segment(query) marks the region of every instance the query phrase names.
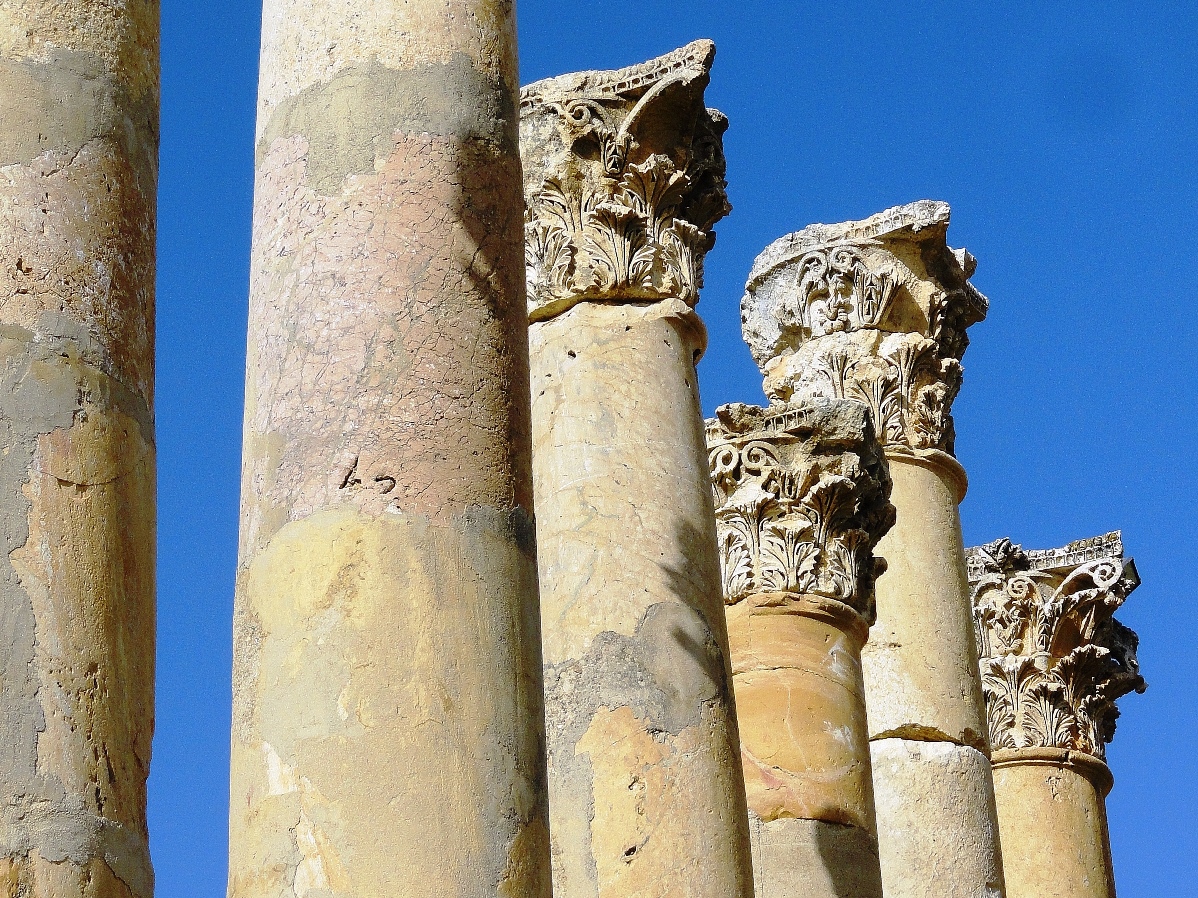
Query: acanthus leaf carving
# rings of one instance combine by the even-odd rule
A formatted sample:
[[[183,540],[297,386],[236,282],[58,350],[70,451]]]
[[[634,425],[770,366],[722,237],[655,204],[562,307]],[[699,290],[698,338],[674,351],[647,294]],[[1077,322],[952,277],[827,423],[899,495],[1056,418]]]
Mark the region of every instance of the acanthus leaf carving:
[[[1135,657],[1136,635],[1111,617],[1139,582],[1133,561],[1124,559],[1118,533],[1044,552],[1026,552],[1006,538],[968,551],[967,558],[992,747],[1015,749],[1046,747],[1078,751],[1103,759],[1106,745],[1113,737],[1117,698],[1146,688]]]
[[[708,423],[708,438],[725,598],[732,605],[751,595],[772,593],[817,596],[844,604],[868,620],[873,620],[873,582],[883,566],[873,555],[873,547],[893,523],[894,511],[888,502],[889,478],[882,454],[863,409],[856,403],[826,401],[798,409],[779,405],[768,409],[739,405],[721,407],[718,419]]]
[[[963,380],[960,360],[967,346],[966,329],[986,316],[987,300],[967,282],[977,264],[968,253],[947,246],[948,208],[945,204],[922,202],[892,209],[866,220],[835,225],[814,225],[775,241],[756,261],[741,304],[742,329],[765,379],[764,389],[772,401],[802,401],[814,397],[852,398],[870,405],[879,437],[892,449],[954,451],[954,430],[951,408]]]
[[[526,174],[526,254],[530,316],[534,321],[560,313],[579,301],[650,301],[674,297],[694,306],[702,285],[704,256],[714,243],[713,225],[729,211],[725,189],[722,135],[728,124],[723,115],[701,103],[715,49],[709,42],[700,41],[651,62],[614,72],[586,72],[536,83],[521,92],[521,142]]]

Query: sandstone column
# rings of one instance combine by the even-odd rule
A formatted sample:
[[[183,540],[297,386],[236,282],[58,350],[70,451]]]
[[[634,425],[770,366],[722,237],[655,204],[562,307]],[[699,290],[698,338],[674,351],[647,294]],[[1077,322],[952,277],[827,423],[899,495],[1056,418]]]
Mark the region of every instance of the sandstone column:
[[[691,896],[738,898],[752,894],[748,840],[715,540],[712,500],[695,368],[706,334],[694,306],[713,224],[726,213],[721,136],[727,121],[702,103],[714,46],[701,41],[659,59],[621,71],[574,74],[531,85],[522,92],[521,135],[524,160],[533,396],[534,468],[544,640],[555,898]]]
[[[158,3],[143,0],[99,4],[82,0],[13,0],[0,4],[0,448],[0,895],[36,898],[148,898],[154,891],[144,811],[153,726],[155,603],[155,457],[153,415],[154,255],[158,136]]]
[[[783,402],[822,397],[858,399],[869,406],[890,466],[897,523],[876,548],[889,567],[877,586],[877,620],[863,654],[883,884],[887,898],[988,898],[1002,895],[1002,875],[991,774],[958,511],[967,484],[964,471],[952,455],[953,429],[950,408],[961,383],[960,359],[967,345],[966,328],[984,318],[988,301],[968,282],[976,263],[969,253],[946,246],[949,211],[947,204],[924,201],[884,211],[864,221],[809,227],[776,241],[756,260],[741,307],[745,336],[766,378],[766,395]]]
[[[722,406],[706,428],[717,508],[717,528],[750,819],[756,898],[882,898],[861,655],[874,613],[874,579],[885,563],[873,557],[873,546],[894,521],[887,467],[866,406],[853,401],[818,399],[804,405],[777,403],[766,409],[741,405]]]
[[[266,0],[263,26],[243,477],[243,513],[236,609],[229,894],[235,898],[430,895],[464,898],[549,896],[541,672],[531,487],[526,315],[523,280],[515,25],[512,3],[430,0]]]
[[[1114,735],[1118,699],[1132,691],[1143,692],[1146,687],[1136,660],[1137,637],[1111,617],[1140,582],[1132,559],[1125,559],[1119,532],[1046,551],[1024,551],[1006,538],[968,551],[968,565],[980,651],[1008,898],[1115,898],[1104,798],[1114,782],[1105,761],[1105,746]]]

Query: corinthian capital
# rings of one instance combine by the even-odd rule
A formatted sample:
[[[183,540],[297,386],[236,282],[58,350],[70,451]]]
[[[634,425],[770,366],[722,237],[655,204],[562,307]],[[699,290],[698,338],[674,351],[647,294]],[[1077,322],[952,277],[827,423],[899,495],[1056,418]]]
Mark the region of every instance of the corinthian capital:
[[[950,210],[944,202],[922,201],[886,210],[863,221],[811,226],[776,241],[756,259],[741,306],[744,337],[765,377],[765,392],[773,399],[822,397],[858,399],[870,405],[880,438],[889,447],[953,451],[952,403],[961,385],[961,358],[968,344],[966,329],[986,316],[988,301],[968,281],[977,263],[966,251],[949,249],[946,239]]]
[[[730,606],[752,596],[757,604],[783,606],[805,600],[846,605],[871,624],[874,617],[874,582],[886,564],[872,555],[875,545],[894,523],[895,511],[889,502],[890,482],[888,469],[865,408],[858,403],[821,399],[807,405],[759,407],[736,404],[722,406],[707,426],[725,601]]]
[[[521,92],[521,148],[525,177],[527,279],[530,316],[533,320],[549,318],[584,300],[653,300],[676,297],[694,306],[701,286],[704,255],[714,243],[713,225],[730,211],[725,189],[722,137],[728,122],[720,112],[705,108],[703,98],[716,48],[711,41],[698,41],[664,56],[623,70],[576,73],[534,83]]]
[[[1124,559],[1120,534],[1115,532],[1051,550],[1025,552],[1007,538],[966,551],[992,748],[1001,749],[1050,748],[1079,751],[1102,759],[1115,731],[1116,700],[1130,692],[1143,692],[1146,687],[1136,659],[1137,636],[1111,617],[1140,582],[1132,559]]]

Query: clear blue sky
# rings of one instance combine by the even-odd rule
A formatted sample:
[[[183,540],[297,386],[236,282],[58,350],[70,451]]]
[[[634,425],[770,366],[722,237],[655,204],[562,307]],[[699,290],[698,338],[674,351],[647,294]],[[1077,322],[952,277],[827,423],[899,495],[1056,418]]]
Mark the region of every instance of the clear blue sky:
[[[701,36],[720,47],[708,101],[731,117],[726,146],[733,215],[721,224],[700,308],[711,330],[711,347],[700,368],[705,411],[727,401],[761,401],[760,379],[739,334],[738,303],[753,257],[774,238],[812,222],[844,221],[919,198],[945,199],[954,207],[950,240],[979,257],[975,284],[992,299],[990,318],[971,330],[964,391],[957,402],[958,454],[972,477],[963,517],[967,544],[1007,535],[1029,547],[1046,547],[1120,528],[1144,580],[1119,617],[1141,635],[1140,660],[1150,691],[1128,697],[1109,756],[1117,781],[1108,806],[1120,898],[1193,896],[1198,875],[1196,639],[1194,589],[1198,364],[1198,277],[1193,259],[1198,236],[1198,7],[1188,3],[860,3],[520,0],[522,79],[637,62]],[[163,133],[159,219],[158,412],[160,494],[158,711],[149,801],[159,898],[221,897],[225,888],[231,613],[236,546],[259,8],[252,0],[163,0]]]

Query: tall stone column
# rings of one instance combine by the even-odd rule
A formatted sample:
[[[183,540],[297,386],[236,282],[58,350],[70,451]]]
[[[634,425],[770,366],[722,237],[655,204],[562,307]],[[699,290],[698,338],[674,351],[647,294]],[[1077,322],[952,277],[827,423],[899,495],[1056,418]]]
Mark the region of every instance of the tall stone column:
[[[428,895],[477,898],[549,896],[549,870],[540,650],[532,505],[526,311],[524,303],[515,24],[512,4],[476,0],[384,0],[331,4],[322,0],[267,0],[264,8],[252,265],[240,559],[236,595],[229,894],[235,898]]]
[[[876,548],[889,567],[877,586],[877,618],[863,655],[883,885],[887,898],[988,898],[1002,895],[1003,882],[992,782],[958,508],[966,488],[966,474],[953,456],[952,402],[959,390],[967,327],[985,318],[988,301],[968,283],[976,263],[969,253],[946,246],[949,211],[947,204],[923,201],[885,211],[863,221],[811,226],[775,242],[756,260],[742,305],[743,332],[765,376],[766,395],[778,401],[805,401],[817,397],[857,399],[869,406],[890,466],[897,523]]]
[[[1105,744],[1113,739],[1119,697],[1146,689],[1136,658],[1137,636],[1111,617],[1140,582],[1132,559],[1125,559],[1119,532],[1044,551],[1024,551],[1006,538],[968,551],[968,568],[978,636],[1008,898],[1114,898],[1115,892],[1104,800],[1114,782],[1105,761]]]
[[[876,542],[894,524],[887,467],[866,406],[853,401],[820,399],[805,405],[778,403],[766,409],[741,405],[723,406],[706,428],[716,501],[717,528],[751,828],[756,898],[878,898],[882,897],[861,654],[874,614],[874,580],[886,564],[872,554]]]
[[[556,898],[679,896],[738,898],[751,895],[750,857],[715,539],[712,497],[694,363],[706,344],[704,326],[694,310],[713,224],[727,212],[721,139],[727,120],[702,104],[714,46],[701,41],[659,59],[621,71],[574,74],[530,85],[522,93],[521,136],[524,161],[533,402],[534,464],[545,664],[550,796]]]
[[[149,898],[154,888],[146,825],[146,788],[153,728],[155,604],[155,464],[153,396],[155,236],[159,103],[157,2],[137,0],[101,4],[82,0],[11,0],[0,4],[0,448],[0,860],[0,895],[36,898]]]

